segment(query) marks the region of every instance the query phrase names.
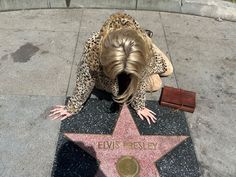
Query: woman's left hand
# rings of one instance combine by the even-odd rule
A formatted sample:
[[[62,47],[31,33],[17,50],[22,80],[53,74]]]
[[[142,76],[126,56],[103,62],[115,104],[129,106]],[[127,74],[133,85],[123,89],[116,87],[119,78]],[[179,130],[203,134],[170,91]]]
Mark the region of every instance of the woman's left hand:
[[[150,125],[152,120],[153,123],[156,123],[157,118],[155,116],[156,114],[152,111],[145,107],[145,108],[142,109],[137,111],[138,116],[143,120],[144,120],[144,118],[147,120]]]

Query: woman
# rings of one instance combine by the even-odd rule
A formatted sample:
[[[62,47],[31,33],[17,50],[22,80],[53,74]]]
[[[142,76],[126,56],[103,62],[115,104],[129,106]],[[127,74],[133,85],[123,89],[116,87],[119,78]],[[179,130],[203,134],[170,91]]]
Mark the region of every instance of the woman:
[[[154,112],[145,107],[145,97],[146,91],[152,92],[161,88],[161,80],[159,76],[169,76],[173,71],[173,67],[168,59],[153,43],[151,39],[139,25],[134,18],[126,14],[118,12],[110,16],[110,17],[104,24],[99,32],[93,34],[93,36],[86,41],[82,60],[78,68],[76,87],[73,95],[69,100],[66,106],[56,106],[51,112],[50,117],[53,119],[58,119],[63,120],[78,112],[82,109],[83,104],[87,99],[94,87],[113,93],[114,102],[131,104],[132,107],[137,113],[142,120],[146,119],[149,124],[157,122]]]

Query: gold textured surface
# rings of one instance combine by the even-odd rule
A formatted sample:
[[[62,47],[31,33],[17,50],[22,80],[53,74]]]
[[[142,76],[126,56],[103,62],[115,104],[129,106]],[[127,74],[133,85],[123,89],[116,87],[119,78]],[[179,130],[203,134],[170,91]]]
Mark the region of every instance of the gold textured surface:
[[[139,168],[139,164],[138,162],[134,157],[130,156],[122,156],[117,162],[116,167],[118,172],[121,177],[136,177],[138,175],[140,167]]]

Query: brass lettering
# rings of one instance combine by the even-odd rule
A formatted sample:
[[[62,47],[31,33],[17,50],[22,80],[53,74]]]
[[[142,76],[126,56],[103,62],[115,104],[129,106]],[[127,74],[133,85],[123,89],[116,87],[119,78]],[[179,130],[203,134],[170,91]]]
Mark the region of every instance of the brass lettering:
[[[115,141],[115,147],[113,148],[118,149],[119,149],[120,145],[120,142],[119,141]]]
[[[148,145],[147,147],[148,142],[147,144],[143,142],[143,150],[148,150]]]
[[[135,142],[131,143],[133,144],[133,149],[136,149],[134,150],[139,149],[139,142]]]
[[[156,150],[157,148],[157,143],[153,143],[153,150]]]
[[[105,141],[103,142],[99,142],[97,143],[98,149],[112,150],[117,149],[120,147],[119,142],[120,141]]]
[[[104,149],[104,145],[103,142],[99,142],[97,143],[98,145],[98,149]]]
[[[148,150],[153,150],[153,143],[148,143],[147,146],[148,146]]]
[[[113,150],[114,148],[114,143],[112,142],[106,141],[105,144],[107,145],[106,148],[106,149],[110,149]]]
[[[129,149],[133,149],[132,144],[131,142],[123,142],[123,147]]]
[[[157,143],[151,142],[132,142],[126,141],[122,142],[118,141],[103,141],[105,142],[100,141],[102,142],[97,142],[97,145],[98,149],[111,150],[120,149],[122,144],[122,148],[128,149],[131,150],[156,150],[157,148]]]

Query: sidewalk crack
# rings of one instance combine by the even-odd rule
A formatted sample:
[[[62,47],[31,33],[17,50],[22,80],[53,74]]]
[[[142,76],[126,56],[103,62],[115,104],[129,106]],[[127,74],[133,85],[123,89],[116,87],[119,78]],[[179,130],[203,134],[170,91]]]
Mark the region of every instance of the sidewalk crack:
[[[76,43],[75,45],[73,57],[70,71],[69,79],[66,92],[66,97],[68,94],[70,83],[71,78],[72,74],[72,71],[74,66],[76,53],[77,48],[79,39],[80,32],[81,30],[81,26],[83,18],[84,13],[84,9],[82,9],[82,12],[79,26],[79,30],[77,34]]]
[[[170,60],[172,64],[174,69],[173,70],[174,77],[176,82],[177,87],[179,88],[179,86],[176,74],[175,70],[174,65],[171,54],[168,43],[167,39],[166,34],[165,28],[163,24],[161,13],[159,11],[159,15],[162,27],[164,35],[165,40],[167,47],[168,52],[170,59]]]

